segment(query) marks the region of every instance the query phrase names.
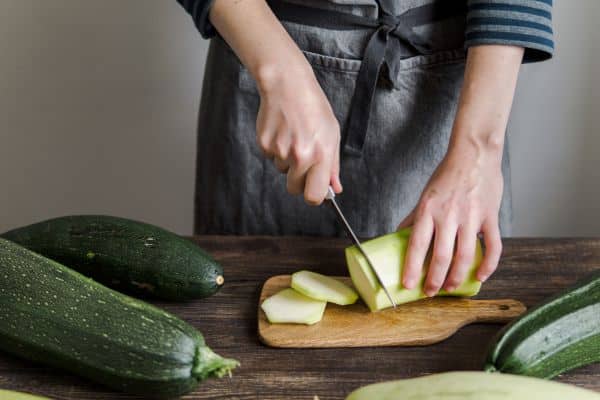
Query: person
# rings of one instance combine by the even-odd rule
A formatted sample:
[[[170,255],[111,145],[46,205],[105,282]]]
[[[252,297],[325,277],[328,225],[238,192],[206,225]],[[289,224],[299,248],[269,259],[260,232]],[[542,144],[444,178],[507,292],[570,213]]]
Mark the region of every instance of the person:
[[[201,34],[211,40],[207,57],[198,122],[197,176],[195,202],[195,232],[201,234],[311,235],[336,236],[344,233],[331,208],[320,206],[330,185],[334,189],[342,209],[358,236],[370,237],[387,233],[399,227],[413,226],[401,282],[408,289],[416,286],[429,247],[434,246],[424,288],[428,296],[457,287],[465,278],[474,256],[477,235],[482,235],[486,250],[476,278],[484,282],[496,268],[502,251],[501,236],[510,234],[511,203],[509,162],[505,132],[521,63],[547,60],[553,55],[552,0],[177,0],[192,16]]]

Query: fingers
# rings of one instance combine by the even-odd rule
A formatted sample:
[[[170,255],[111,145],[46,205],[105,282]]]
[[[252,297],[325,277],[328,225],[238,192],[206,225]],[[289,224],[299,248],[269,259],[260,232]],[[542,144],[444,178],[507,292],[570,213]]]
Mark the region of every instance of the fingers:
[[[502,245],[498,221],[493,219],[487,219],[482,226],[483,237],[484,235],[485,251],[483,260],[477,272],[476,277],[479,281],[483,282],[487,280],[496,269],[502,252]]]
[[[270,146],[270,151],[275,157],[280,159],[283,163],[289,167],[290,162],[288,160],[292,143],[292,134],[286,123],[282,123],[278,129],[276,134],[272,136]]]
[[[278,131],[279,122],[271,113],[265,112],[261,105],[257,119],[256,126],[256,139],[260,149],[267,158],[271,158],[275,155],[272,146],[273,141]]]
[[[285,160],[282,159],[277,156],[274,159],[274,164],[277,169],[282,173],[287,173],[289,169],[289,163]]]
[[[434,226],[431,216],[427,214],[416,220],[410,236],[403,270],[402,283],[405,288],[410,289],[414,288],[420,279],[425,258],[432,238]]]
[[[319,143],[293,143],[290,153],[287,186],[288,192],[295,195],[304,194],[305,201],[309,204],[314,205],[320,205],[324,199],[332,179],[333,160],[334,154],[325,152],[324,146]],[[338,189],[342,188],[339,183],[339,174],[336,174],[338,181]]]
[[[289,164],[287,188],[291,194],[304,194],[305,201],[311,205],[320,205],[325,198],[330,183],[338,194],[342,189],[339,179],[339,132],[335,131],[335,126],[329,131],[302,138],[295,137],[290,150],[288,160]]]
[[[331,170],[331,177],[330,182],[333,189],[336,194],[342,193],[343,189],[340,178],[340,142],[338,139],[337,144],[335,151],[333,162]]]
[[[306,180],[306,174],[310,168],[314,164],[312,158],[312,148],[305,148],[301,146],[296,146],[292,149],[291,154],[290,167],[287,174],[287,189],[290,194],[297,195],[303,193]]]
[[[340,131],[339,124],[327,105],[304,108],[292,107],[286,110],[286,98],[276,100],[277,107],[270,107],[269,99],[262,100],[257,121],[257,139],[259,147],[268,158],[272,159],[276,168],[281,172],[287,174],[287,188],[288,192],[295,195],[304,194],[305,201],[312,205],[322,204],[330,184],[336,193],[340,193],[342,189],[339,175],[340,169],[339,155],[340,143]]]
[[[276,128],[269,128],[269,124],[265,121],[264,123],[256,125],[261,127],[262,130],[258,133],[257,138],[259,146],[267,158],[272,159],[276,168],[283,173],[287,173],[290,167],[289,156],[292,138],[291,132],[284,120],[280,121]]]
[[[476,248],[477,236],[477,230],[472,224],[470,225],[460,227],[457,234],[457,243],[456,250],[450,271],[444,285],[444,289],[449,292],[454,290],[460,286],[464,281],[469,270],[474,260]]]
[[[326,195],[331,179],[331,165],[332,163],[330,159],[326,159],[316,163],[311,167],[307,173],[304,191],[304,197],[307,203],[311,205],[318,205],[322,203]]]
[[[424,286],[424,291],[427,296],[432,297],[438,292],[446,278],[454,252],[454,245],[456,237],[457,229],[456,225],[446,221],[435,224],[434,246],[431,261]]]

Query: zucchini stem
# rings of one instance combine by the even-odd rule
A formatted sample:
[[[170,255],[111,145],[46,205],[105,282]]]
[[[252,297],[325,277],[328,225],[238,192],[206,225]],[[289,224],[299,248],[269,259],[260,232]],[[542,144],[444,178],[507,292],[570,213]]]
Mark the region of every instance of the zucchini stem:
[[[483,369],[486,372],[494,373],[495,372],[499,372],[496,368],[494,364],[488,363],[486,363]]]
[[[192,375],[198,379],[201,380],[214,376],[219,378],[225,376],[226,374],[231,375],[231,370],[239,366],[239,362],[237,360],[224,358],[215,353],[209,348],[206,346],[201,346],[197,348],[196,355],[194,362],[194,366],[192,369]]]

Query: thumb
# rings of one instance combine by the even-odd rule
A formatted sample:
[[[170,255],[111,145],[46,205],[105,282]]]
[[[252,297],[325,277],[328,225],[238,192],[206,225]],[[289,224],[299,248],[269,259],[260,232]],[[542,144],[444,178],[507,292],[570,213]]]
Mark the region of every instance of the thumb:
[[[343,187],[341,183],[340,176],[340,147],[339,143],[338,143],[332,165],[331,178],[330,182],[333,189],[336,194],[343,192]]]

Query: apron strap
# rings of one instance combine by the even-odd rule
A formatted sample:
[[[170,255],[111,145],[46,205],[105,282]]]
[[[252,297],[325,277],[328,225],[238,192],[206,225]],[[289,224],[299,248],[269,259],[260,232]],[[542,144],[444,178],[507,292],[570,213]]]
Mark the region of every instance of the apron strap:
[[[414,56],[430,54],[435,50],[426,45],[413,31],[413,27],[457,16],[466,13],[465,3],[445,0],[413,8],[398,16],[392,14],[379,2],[379,17],[374,19],[337,11],[321,9],[286,2],[282,0],[268,0],[269,5],[278,18],[285,21],[327,29],[342,30],[368,29],[373,31],[364,52],[349,112],[343,147],[344,155],[361,157],[369,126],[372,106],[378,80],[384,63],[392,64],[396,60]]]

